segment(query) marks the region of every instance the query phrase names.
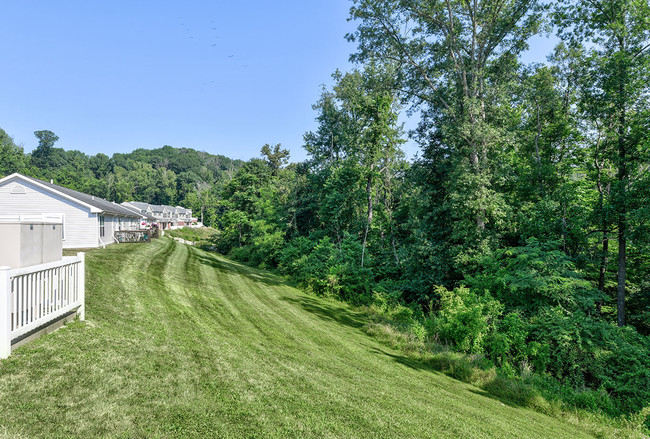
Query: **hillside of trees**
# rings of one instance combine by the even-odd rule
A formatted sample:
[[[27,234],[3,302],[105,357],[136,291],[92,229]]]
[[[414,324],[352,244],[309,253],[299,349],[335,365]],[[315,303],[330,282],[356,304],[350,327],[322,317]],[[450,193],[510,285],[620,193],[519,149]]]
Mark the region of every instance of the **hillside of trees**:
[[[240,160],[233,160],[221,155],[215,155],[187,148],[175,148],[168,146],[153,150],[139,149],[127,154],[116,153],[110,157],[101,153],[91,156],[75,150],[66,150],[55,146],[59,136],[48,130],[35,131],[39,146],[30,154],[26,154],[4,130],[0,129],[0,177],[16,172],[49,181],[53,180],[57,184],[120,203],[126,201],[140,201],[154,204],[177,205],[192,209],[194,214],[200,219],[203,213],[205,223],[210,224],[214,221],[215,210],[211,201],[214,197],[214,188],[223,181],[230,179],[244,162]]]
[[[312,293],[371,307],[396,321],[415,338],[460,352],[514,380],[532,376],[569,404],[613,416],[641,414],[650,429],[650,145],[650,6],[647,0],[561,1],[553,5],[532,0],[495,0],[490,2],[354,0],[350,16],[359,26],[348,38],[357,44],[356,71],[333,73],[334,83],[314,105],[318,127],[303,137],[308,160],[289,164],[289,153],[279,145],[262,147],[261,156],[243,163],[186,149],[137,150],[130,154],[88,156],[54,148],[51,133],[38,131],[39,148],[27,156],[4,133],[0,141],[0,175],[17,170],[117,201],[130,199],[188,206],[198,213],[203,206],[207,222],[218,231],[212,245],[222,253],[252,265],[278,270]],[[520,60],[529,38],[551,29],[561,40],[544,65],[525,65]],[[413,162],[405,160],[401,147],[408,135],[418,143],[422,152]],[[402,111],[419,118],[418,128],[407,134],[397,120]]]

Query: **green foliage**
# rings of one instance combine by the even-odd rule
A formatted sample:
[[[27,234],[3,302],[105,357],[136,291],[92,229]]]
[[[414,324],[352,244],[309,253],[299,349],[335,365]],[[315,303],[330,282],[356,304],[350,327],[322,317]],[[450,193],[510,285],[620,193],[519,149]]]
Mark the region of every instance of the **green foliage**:
[[[487,335],[492,331],[495,323],[503,308],[501,304],[493,299],[489,295],[479,296],[466,288],[460,287],[451,291],[441,287],[437,287],[436,292],[439,296],[439,311],[433,316],[433,329],[440,342],[451,345],[460,352],[469,353],[477,353],[482,352]]]
[[[566,254],[558,249],[559,242],[541,242],[531,237],[524,246],[498,250],[494,256],[483,260],[481,268],[477,275],[467,279],[468,284],[472,289],[489,291],[509,309],[516,309],[525,315],[535,314],[545,306],[558,306],[570,311],[579,310],[586,312],[594,311],[596,302],[601,297],[597,290],[577,272],[574,264]]]
[[[285,165],[289,162],[289,151],[285,149],[280,149],[282,144],[276,144],[271,150],[271,145],[265,144],[261,150],[262,155],[265,157],[269,167],[271,168],[271,172],[276,175],[281,167]]]
[[[24,172],[25,160],[23,149],[15,145],[13,140],[4,130],[0,129],[0,178],[16,172]]]
[[[632,438],[645,428],[647,409],[643,410],[629,418],[617,418],[621,411],[616,400],[611,397],[603,388],[595,389],[574,386],[560,381],[547,375],[533,374],[524,367],[518,369],[506,363],[505,367],[495,368],[493,363],[487,360],[480,354],[463,354],[452,351],[429,338],[421,339],[414,337],[414,332],[409,325],[416,327],[422,323],[412,319],[407,325],[403,316],[411,315],[404,306],[393,303],[384,295],[375,293],[373,305],[367,309],[372,321],[366,325],[366,331],[394,348],[399,349],[411,359],[434,369],[454,378],[484,389],[492,395],[510,403],[527,407],[555,417],[567,417],[576,421],[584,428],[588,426],[595,436],[609,437],[626,431]],[[539,343],[534,341],[529,343],[528,356],[539,356]],[[512,320],[507,326],[521,327],[521,317],[507,317],[503,320]],[[425,323],[431,320],[425,317]],[[545,354],[548,358],[548,349]]]
[[[277,264],[277,256],[284,244],[284,233],[280,230],[275,230],[274,226],[262,220],[257,220],[252,222],[251,227],[251,244],[253,249],[250,262],[259,267],[275,267]]]
[[[356,239],[347,235],[337,247],[327,235],[316,242],[304,237],[293,240],[282,252],[280,258],[280,267],[283,272],[292,276],[300,285],[318,295],[334,297],[359,305],[371,303],[371,293],[370,289],[371,281],[369,270],[359,267],[361,247]]]
[[[547,371],[554,377],[575,387],[588,387],[594,389],[601,389],[613,397],[616,403],[615,413],[628,413],[638,411],[644,407],[650,399],[650,389],[647,385],[650,374],[650,344],[647,338],[639,335],[633,328],[620,328],[581,313],[568,314],[559,308],[548,308],[531,320],[531,338],[549,349],[550,360],[547,364]]]
[[[542,355],[543,349],[539,343],[533,346],[527,346],[528,330],[527,323],[518,312],[510,312],[503,317],[498,323],[494,331],[487,337],[485,349],[486,354],[499,366],[504,367],[520,367],[526,363],[531,355],[535,358],[534,363],[537,366],[544,364]],[[544,368],[536,370],[544,371]]]

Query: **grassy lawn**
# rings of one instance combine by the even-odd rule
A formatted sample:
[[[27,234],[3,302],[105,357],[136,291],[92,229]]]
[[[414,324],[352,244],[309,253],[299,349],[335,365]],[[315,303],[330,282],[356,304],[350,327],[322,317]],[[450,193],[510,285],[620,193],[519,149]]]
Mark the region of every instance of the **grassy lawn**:
[[[364,318],[344,305],[309,296],[284,284],[279,278],[165,238],[146,244],[121,244],[87,253],[87,323],[77,322],[14,351],[11,358],[0,362],[0,437],[314,437],[557,438],[589,437],[587,433],[561,421],[523,408],[507,405],[477,389],[431,370],[403,356],[363,332]]]

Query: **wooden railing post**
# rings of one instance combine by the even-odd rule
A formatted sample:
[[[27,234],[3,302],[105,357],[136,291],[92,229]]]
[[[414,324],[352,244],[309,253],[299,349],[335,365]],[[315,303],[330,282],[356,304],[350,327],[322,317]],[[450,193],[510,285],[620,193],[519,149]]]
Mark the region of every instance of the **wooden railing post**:
[[[78,278],[79,298],[81,305],[77,312],[80,320],[83,321],[85,320],[85,253],[80,251],[77,255],[80,261],[78,272]]]
[[[4,359],[9,357],[11,353],[11,283],[9,273],[10,267],[2,266],[0,269],[0,359]]]

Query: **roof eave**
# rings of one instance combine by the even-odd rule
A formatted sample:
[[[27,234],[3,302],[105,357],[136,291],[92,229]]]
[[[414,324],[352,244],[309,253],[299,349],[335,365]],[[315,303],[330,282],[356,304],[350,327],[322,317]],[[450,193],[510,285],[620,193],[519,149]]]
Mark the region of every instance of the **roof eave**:
[[[27,181],[39,187],[40,188],[56,194],[64,198],[72,201],[79,205],[89,208],[91,213],[99,213],[104,212],[98,208],[57,190],[47,186],[27,176],[23,175],[19,173],[14,173],[0,180],[0,184],[1,184],[14,178],[22,179]]]

